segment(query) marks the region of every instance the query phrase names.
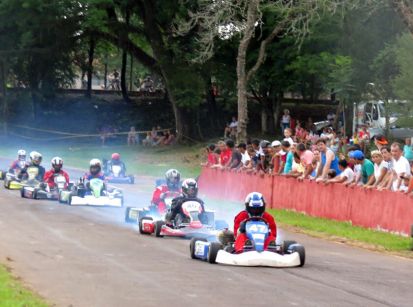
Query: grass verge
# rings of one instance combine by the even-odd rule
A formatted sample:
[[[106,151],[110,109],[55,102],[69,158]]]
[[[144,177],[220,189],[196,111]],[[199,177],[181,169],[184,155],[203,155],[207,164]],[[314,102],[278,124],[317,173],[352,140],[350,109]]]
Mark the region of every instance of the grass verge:
[[[13,278],[4,266],[0,265],[0,307],[44,307],[49,306],[41,298],[34,294],[30,291],[24,288],[21,284],[17,279]]]
[[[411,249],[412,245],[412,239],[389,233],[373,230],[351,225],[349,222],[341,222],[323,218],[313,217],[300,213],[292,211],[280,209],[270,209],[269,212],[275,217],[278,224],[289,227],[304,233],[317,237],[332,239],[336,241],[347,243],[370,249],[394,252],[405,252]]]

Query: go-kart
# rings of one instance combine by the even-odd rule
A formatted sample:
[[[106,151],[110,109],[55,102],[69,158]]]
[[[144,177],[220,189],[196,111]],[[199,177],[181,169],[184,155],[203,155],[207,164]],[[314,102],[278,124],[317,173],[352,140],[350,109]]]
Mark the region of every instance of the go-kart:
[[[43,186],[39,185],[35,187],[29,186],[23,186],[21,190],[21,195],[23,198],[42,199],[58,200],[60,192],[66,190],[70,190],[74,183],[69,183],[68,187],[66,183],[66,178],[62,175],[57,175],[54,177],[55,187],[51,189],[48,185],[44,183]]]
[[[0,180],[4,180],[6,176],[7,171],[1,170],[0,171]]]
[[[134,184],[135,179],[133,175],[124,175],[122,171],[122,167],[119,165],[112,165],[110,171],[109,169],[106,178],[106,180],[110,183],[130,184]]]
[[[160,212],[157,205],[151,204],[150,206],[142,208],[132,207],[127,207],[125,213],[125,223],[136,223],[144,217],[150,217],[154,220],[160,220],[164,218],[165,214],[164,212]],[[166,208],[170,209],[172,202],[172,200],[181,194],[178,192],[168,192],[163,194],[161,197],[161,201],[164,203]]]
[[[1,170],[0,171],[0,180],[5,180],[6,176],[9,172],[9,174],[15,174],[17,175],[20,169],[21,169],[26,166],[26,161],[22,160],[21,159],[18,163],[19,169],[14,170],[14,173],[12,172],[10,173],[9,171]]]
[[[19,171],[15,170],[15,173],[7,172],[4,179],[4,187],[8,189],[15,190],[19,190],[24,186],[35,186],[39,184],[39,182],[36,178],[39,172],[38,168],[33,166],[29,166],[26,171],[27,171],[27,178],[23,179],[19,179],[18,177]]]
[[[167,225],[164,220],[155,220],[151,217],[142,217],[138,222],[140,234],[155,234],[156,237],[162,237],[166,236],[192,238],[193,237],[200,237],[207,238],[216,235],[216,230],[228,227],[228,225],[223,221],[215,221],[214,216],[214,211],[203,211],[200,203],[195,201],[187,201],[182,204],[181,213],[177,215],[172,223]]]
[[[203,238],[192,238],[190,244],[190,254],[192,259],[198,259],[206,261],[210,263],[217,263],[229,265],[244,266],[290,267],[294,267],[303,266],[305,262],[305,250],[303,246],[293,241],[285,241],[279,245],[274,242],[265,247],[264,245],[269,233],[269,228],[266,222],[260,218],[249,218],[245,224],[245,232],[248,238],[242,252],[238,253],[234,251],[234,243],[230,242],[225,245],[220,242],[209,242]]]
[[[89,180],[88,186],[87,188],[84,182],[84,179],[80,179],[79,183],[76,185],[74,185],[71,191],[63,190],[59,191],[59,202],[65,204],[73,206],[84,206],[115,207],[123,207],[123,193],[118,189],[106,190],[103,180],[96,178]]]

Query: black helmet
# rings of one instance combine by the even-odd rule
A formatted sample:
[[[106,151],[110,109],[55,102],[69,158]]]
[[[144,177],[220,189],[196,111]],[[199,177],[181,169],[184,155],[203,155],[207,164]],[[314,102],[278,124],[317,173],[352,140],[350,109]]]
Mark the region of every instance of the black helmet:
[[[257,192],[253,192],[249,194],[248,194],[245,200],[246,211],[248,212],[251,217],[261,217],[265,211],[265,202],[264,198],[262,194]]]
[[[180,174],[178,170],[174,169],[170,169],[165,173],[166,183],[167,185],[170,190],[177,190],[179,189],[180,179]]]
[[[198,191],[198,187],[197,183],[194,179],[190,178],[183,181],[182,186],[182,193],[185,197],[190,198],[196,198],[197,196]]]

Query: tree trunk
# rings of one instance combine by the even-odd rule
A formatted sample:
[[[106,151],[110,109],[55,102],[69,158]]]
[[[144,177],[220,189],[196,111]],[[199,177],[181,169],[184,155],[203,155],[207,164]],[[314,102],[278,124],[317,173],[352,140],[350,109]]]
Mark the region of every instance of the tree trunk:
[[[122,96],[125,102],[129,103],[130,101],[128,94],[127,87],[126,75],[127,71],[127,53],[124,49],[123,51],[122,56],[121,79],[121,88]]]
[[[209,122],[211,129],[215,131],[219,126],[219,121],[217,108],[216,104],[216,100],[215,96],[213,92],[211,79],[209,77],[207,83],[206,81],[206,86],[205,90],[206,94],[206,98],[208,109],[208,115]]]
[[[107,81],[108,69],[108,56],[106,53],[105,57],[104,70],[104,89],[106,90],[108,87]]]
[[[7,97],[6,72],[6,68],[5,59],[0,60],[0,90],[2,97],[2,113],[3,131],[5,136],[7,136],[7,128],[8,110]]]
[[[276,132],[281,130],[280,129],[279,121],[281,113],[281,107],[282,103],[283,93],[278,93],[280,94],[275,94],[271,97],[272,103],[273,114],[274,122],[274,128]]]
[[[88,56],[88,60],[87,79],[87,84],[86,97],[91,98],[92,88],[93,69],[93,65],[94,55],[96,43],[93,37],[90,37],[89,47]]]
[[[250,0],[248,6],[246,26],[245,32],[241,40],[238,48],[237,61],[237,87],[238,109],[238,116],[237,139],[238,143],[242,141],[246,141],[247,137],[248,115],[248,108],[247,85],[248,82],[246,70],[246,59],[248,47],[255,31],[255,25],[257,18],[258,14],[258,10],[259,0]]]
[[[129,83],[129,91],[132,92],[133,88],[133,56],[130,56],[130,66]]]

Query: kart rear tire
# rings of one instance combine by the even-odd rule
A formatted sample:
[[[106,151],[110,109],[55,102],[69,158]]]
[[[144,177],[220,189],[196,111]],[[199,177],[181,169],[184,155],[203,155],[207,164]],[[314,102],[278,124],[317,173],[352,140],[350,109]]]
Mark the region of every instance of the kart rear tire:
[[[162,221],[159,220],[155,222],[154,228],[154,232],[156,237],[163,237],[163,235],[161,235],[161,230],[163,225],[164,225],[166,224]]]
[[[37,191],[35,188],[33,191],[32,198],[34,199],[38,199],[37,196]]]
[[[129,178],[130,184],[134,184],[135,180],[134,176],[130,175]]]
[[[220,249],[221,251],[223,247],[221,243],[217,242],[211,242],[208,253],[207,257],[207,261],[210,263],[216,263],[216,258],[219,251]]]
[[[207,242],[207,240],[203,238],[195,238],[195,237],[190,240],[190,247],[189,245],[190,250],[190,254],[192,259],[197,259],[197,257],[195,255],[195,245],[197,241],[200,241]]]
[[[305,249],[303,245],[297,244],[292,246],[291,249],[292,252],[298,252],[300,260],[300,264],[299,267],[302,267],[305,263]]]
[[[282,250],[284,254],[288,253],[288,248],[289,250],[290,245],[295,244],[297,244],[297,242],[292,240],[285,240],[283,243]]]
[[[20,190],[20,194],[22,198],[26,198],[24,192],[24,188],[21,188]]]
[[[150,217],[144,217],[140,219],[139,220],[138,225],[139,233],[145,235],[150,235],[151,233],[144,231],[142,227],[142,220],[154,220]]]
[[[138,220],[131,219],[129,216],[130,210],[134,207],[126,207],[125,214],[125,222],[128,223],[134,223]]]

